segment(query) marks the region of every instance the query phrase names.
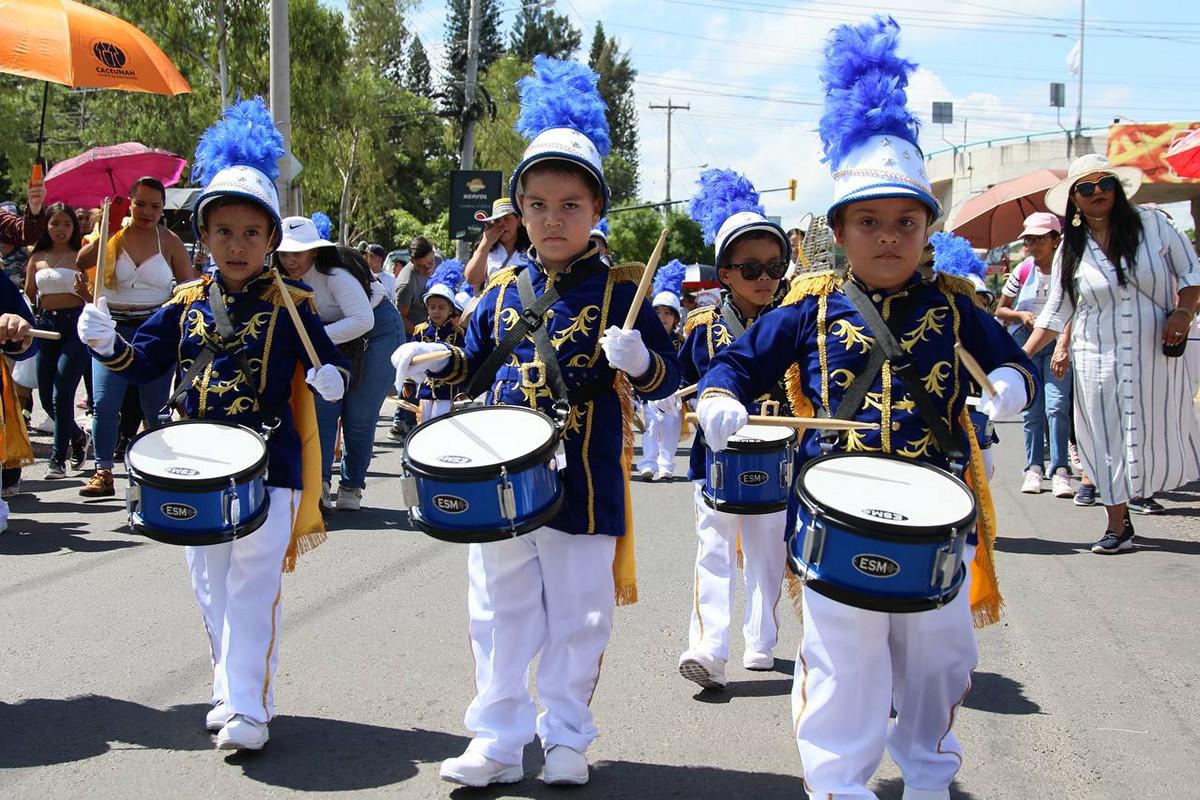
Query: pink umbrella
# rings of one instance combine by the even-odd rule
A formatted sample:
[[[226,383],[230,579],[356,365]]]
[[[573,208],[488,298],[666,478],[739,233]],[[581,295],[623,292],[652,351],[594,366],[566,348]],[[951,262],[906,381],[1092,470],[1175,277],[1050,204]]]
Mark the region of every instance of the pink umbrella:
[[[1197,129],[1180,138],[1171,145],[1164,157],[1178,176],[1186,178],[1200,178],[1200,129]]]
[[[66,202],[76,206],[98,206],[108,197],[127,194],[132,183],[141,177],[154,177],[167,186],[177,184],[187,163],[185,159],[164,150],[150,148],[140,143],[129,142],[121,144],[94,148],[74,157],[58,163],[45,175],[46,202]]]
[[[957,211],[947,225],[946,229],[969,240],[973,247],[987,249],[1012,242],[1018,238],[1023,228],[1024,219],[1032,213],[1049,211],[1044,202],[1045,191],[1065,177],[1067,171],[1058,169],[1039,169],[1022,176],[995,184],[985,191],[967,200]]]

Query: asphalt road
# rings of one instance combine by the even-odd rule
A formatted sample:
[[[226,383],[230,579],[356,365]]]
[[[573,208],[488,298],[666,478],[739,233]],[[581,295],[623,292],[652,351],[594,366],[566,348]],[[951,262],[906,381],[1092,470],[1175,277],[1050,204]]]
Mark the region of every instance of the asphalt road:
[[[4,619],[0,664],[0,798],[250,798],[312,792],[404,797],[801,798],[802,786],[790,719],[790,674],[802,627],[785,612],[775,673],[750,673],[731,665],[728,692],[699,692],[675,673],[676,658],[685,646],[695,552],[690,488],[681,477],[669,484],[633,484],[642,602],[619,610],[594,705],[601,736],[591,748],[592,781],[579,790],[548,790],[537,780],[542,756],[535,745],[526,750],[526,781],[495,791],[458,790],[437,780],[438,761],[461,752],[469,739],[461,718],[473,691],[467,636],[465,550],[409,531],[399,506],[398,451],[381,429],[364,512],[334,515],[330,542],[304,558],[285,584],[285,615],[272,740],[261,754],[231,756],[214,750],[201,724],[209,691],[208,648],[180,549],[125,534],[121,501],[82,502],[76,493],[85,476],[45,482],[43,463],[29,469],[7,533],[0,536],[0,607]],[[1136,518],[1139,548],[1126,556],[1100,557],[1087,551],[1103,527],[1103,510],[1075,508],[1069,501],[1020,494],[1020,425],[1003,425],[995,491],[1002,528],[998,560],[1007,607],[1003,622],[980,632],[980,664],[956,729],[968,753],[953,796],[989,800],[1043,798],[1200,797],[1199,679],[1200,484],[1162,497],[1167,515]],[[886,758],[873,785],[883,800],[899,800],[902,787],[897,770]]]

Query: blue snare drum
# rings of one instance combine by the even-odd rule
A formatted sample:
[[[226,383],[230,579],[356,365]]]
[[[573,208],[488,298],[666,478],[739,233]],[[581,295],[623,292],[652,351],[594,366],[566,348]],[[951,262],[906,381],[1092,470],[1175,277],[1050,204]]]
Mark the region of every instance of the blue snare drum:
[[[536,410],[514,406],[498,405],[472,408],[445,415],[419,425],[407,438],[404,456],[404,493],[412,521],[425,533],[440,540],[459,543],[478,543],[504,540],[542,526],[557,514],[564,498],[558,472],[562,465],[560,435],[552,420]]]
[[[815,458],[802,467],[795,486],[799,501],[796,529],[788,536],[789,565],[810,588],[834,600],[860,608],[891,613],[924,611],[944,605],[956,596],[967,574],[963,559],[966,542],[976,523],[976,505],[971,491],[963,482],[941,469],[907,459],[885,455],[837,454]]]
[[[746,425],[730,438],[727,448],[719,452],[706,451],[705,480],[702,493],[706,503],[716,510],[733,514],[761,514],[770,513],[787,508],[797,437],[795,430],[785,427],[757,425]]]
[[[137,436],[129,445],[125,461],[130,481],[126,501],[132,530],[157,541],[179,545],[210,545],[232,541],[258,529],[266,519],[269,504],[264,481],[268,458],[265,440],[249,428],[224,422],[204,420],[190,420],[170,423]]]

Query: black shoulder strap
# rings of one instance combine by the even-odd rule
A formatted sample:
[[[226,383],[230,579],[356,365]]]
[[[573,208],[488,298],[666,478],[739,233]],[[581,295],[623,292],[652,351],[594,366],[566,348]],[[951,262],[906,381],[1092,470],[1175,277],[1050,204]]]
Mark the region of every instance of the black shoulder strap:
[[[899,345],[891,329],[866,295],[854,282],[848,280],[843,285],[843,290],[863,318],[877,341],[871,355],[878,351],[882,354],[877,369],[881,367],[884,359],[890,361],[893,371],[905,386],[943,453],[952,462],[963,463],[963,453],[936,407],[933,400],[925,389],[911,356]],[[897,314],[892,317],[893,323],[899,325],[909,314]],[[850,410],[851,415],[857,411],[857,406]]]
[[[721,304],[719,317],[729,331],[732,339],[736,339],[742,336],[746,331],[745,327],[737,316],[727,300]]]

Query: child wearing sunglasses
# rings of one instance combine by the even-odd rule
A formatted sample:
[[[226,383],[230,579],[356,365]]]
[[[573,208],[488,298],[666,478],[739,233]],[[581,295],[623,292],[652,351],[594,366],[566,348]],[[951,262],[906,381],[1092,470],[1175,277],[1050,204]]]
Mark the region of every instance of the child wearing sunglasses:
[[[837,242],[844,247],[851,268],[845,280],[830,274],[800,277],[784,302],[714,358],[700,387],[699,420],[710,447],[720,450],[747,421],[748,406],[785,376],[793,414],[848,418],[879,426],[827,437],[811,430],[802,437],[795,472],[825,452],[876,453],[961,471],[976,493],[981,566],[973,569],[976,531],[969,533],[964,555],[968,573],[958,594],[939,607],[907,613],[851,606],[807,583],[802,590],[804,633],[796,663],[792,700],[798,746],[809,797],[875,798],[867,784],[887,749],[904,777],[903,800],[950,800],[949,787],[962,763],[962,751],[950,729],[968,690],[977,652],[972,622],[998,619],[999,600],[990,571],[991,519],[984,466],[964,406],[972,382],[954,347],[959,341],[979,360],[997,391],[978,406],[995,419],[1016,415],[1038,391],[1031,362],[977,301],[970,282],[939,272],[930,280],[917,271],[931,225],[940,214],[917,142],[917,120],[904,106],[904,88],[916,65],[895,55],[899,26],[888,17],[862,23],[838,27],[827,42],[822,76],[827,96],[820,131],[833,172],[834,200],[827,214]],[[904,356],[889,357],[892,347],[880,341],[890,330]]]
[[[726,665],[729,655],[729,628],[733,611],[738,543],[742,552],[745,598],[743,667],[752,670],[772,670],[778,625],[776,610],[785,564],[785,509],[764,514],[733,514],[711,508],[704,498],[706,440],[698,430],[691,452],[688,477],[694,484],[698,544],[688,649],[680,657],[678,668],[681,676],[711,690],[726,687]],[[788,237],[781,227],[765,218],[755,189],[747,179],[729,170],[709,169],[700,176],[700,191],[691,203],[691,216],[703,227],[706,243],[715,246],[715,262],[725,293],[720,305],[697,308],[687,316],[680,358],[684,385],[699,382],[708,369],[711,359],[753,327],[774,304],[791,255]],[[787,396],[778,380],[750,402],[751,413],[777,413]]]

